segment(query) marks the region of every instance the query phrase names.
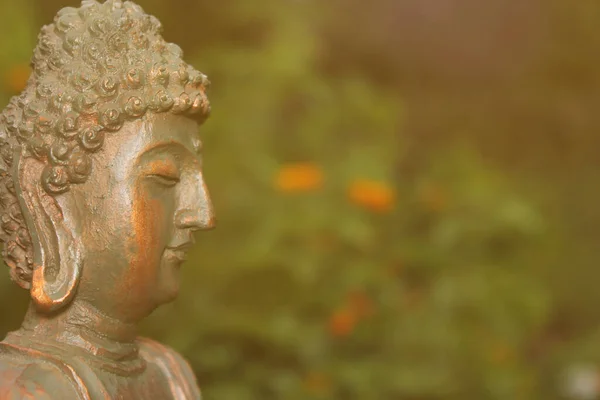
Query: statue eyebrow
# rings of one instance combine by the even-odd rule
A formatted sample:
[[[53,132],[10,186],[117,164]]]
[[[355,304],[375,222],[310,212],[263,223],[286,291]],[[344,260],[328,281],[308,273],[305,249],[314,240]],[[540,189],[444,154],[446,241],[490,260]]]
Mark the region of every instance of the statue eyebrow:
[[[199,149],[194,148],[197,150],[196,154],[189,149],[181,143],[176,141],[163,141],[154,144],[145,149],[139,156],[139,158],[143,157],[147,157],[147,156],[166,148],[171,148],[176,150],[182,152],[186,153],[194,158],[198,156]],[[201,144],[199,147],[201,148]]]

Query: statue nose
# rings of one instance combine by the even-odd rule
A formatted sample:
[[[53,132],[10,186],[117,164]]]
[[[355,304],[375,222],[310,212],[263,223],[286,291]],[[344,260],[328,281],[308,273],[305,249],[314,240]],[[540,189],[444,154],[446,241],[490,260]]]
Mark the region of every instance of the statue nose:
[[[215,228],[216,224],[216,219],[212,203],[205,184],[202,180],[200,187],[195,196],[190,196],[191,202],[176,212],[175,217],[175,223],[178,228],[182,229],[203,230],[207,230]]]
[[[212,210],[212,205],[210,208],[202,207],[198,210],[192,210],[190,209],[178,211],[176,215],[176,226],[181,229],[204,230],[214,229],[216,225],[216,219]]]

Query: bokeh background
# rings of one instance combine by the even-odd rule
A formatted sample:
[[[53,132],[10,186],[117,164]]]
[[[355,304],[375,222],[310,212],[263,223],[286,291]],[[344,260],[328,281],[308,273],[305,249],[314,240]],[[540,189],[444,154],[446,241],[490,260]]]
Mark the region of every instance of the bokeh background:
[[[600,392],[600,205],[600,2],[593,0],[254,0],[138,0],[140,5],[163,21],[166,39],[183,47],[187,61],[210,76],[213,115],[203,128],[206,174],[219,218],[218,230],[198,236],[198,245],[184,268],[180,299],[158,310],[144,325],[143,333],[171,345],[190,359],[207,399],[241,400],[358,399],[450,400],[459,399],[597,399]],[[24,87],[37,32],[61,7],[79,5],[75,0],[0,0],[0,107]],[[0,336],[19,326],[29,297],[9,281],[7,268],[0,276]]]

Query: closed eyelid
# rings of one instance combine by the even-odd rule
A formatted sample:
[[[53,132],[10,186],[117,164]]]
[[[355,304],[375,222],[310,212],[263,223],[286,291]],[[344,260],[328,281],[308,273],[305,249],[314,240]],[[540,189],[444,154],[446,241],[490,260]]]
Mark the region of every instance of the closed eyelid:
[[[174,161],[167,159],[162,159],[149,162],[143,169],[143,173],[150,175],[157,175],[175,178],[179,178],[180,174],[180,170]]]

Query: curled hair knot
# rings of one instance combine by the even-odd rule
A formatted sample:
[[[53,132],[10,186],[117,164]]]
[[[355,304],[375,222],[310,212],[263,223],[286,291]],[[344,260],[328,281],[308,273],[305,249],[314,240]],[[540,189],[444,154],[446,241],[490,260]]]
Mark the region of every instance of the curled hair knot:
[[[124,104],[123,108],[126,115],[131,118],[137,118],[143,115],[146,111],[146,105],[141,97],[135,94],[131,95],[123,95]]]
[[[104,137],[104,132],[102,127],[96,125],[87,127],[82,130],[79,135],[79,141],[82,147],[86,150],[90,152],[94,152],[100,149],[103,143]]]
[[[71,182],[74,183],[81,183],[85,181],[88,177],[91,171],[91,161],[89,157],[85,152],[81,151],[73,151],[70,156],[68,161],[68,165],[67,172]]]
[[[77,134],[79,122],[79,115],[76,111],[72,111],[65,114],[62,118],[58,120],[57,126],[57,130],[60,135],[64,138],[69,139],[73,137]]]
[[[121,112],[119,107],[115,104],[107,104],[100,113],[99,118],[99,123],[109,131],[116,131],[120,129],[123,123],[123,115]]]
[[[45,190],[49,193],[54,195],[66,192],[69,189],[68,174],[64,166],[53,166],[47,165],[42,174],[42,184]]]
[[[70,145],[63,141],[59,141],[54,144],[50,149],[49,155],[54,165],[68,165],[69,158],[72,148]]]
[[[119,85],[119,81],[115,76],[111,75],[107,75],[98,81],[97,89],[100,95],[104,97],[112,97],[116,95],[118,91]]]

